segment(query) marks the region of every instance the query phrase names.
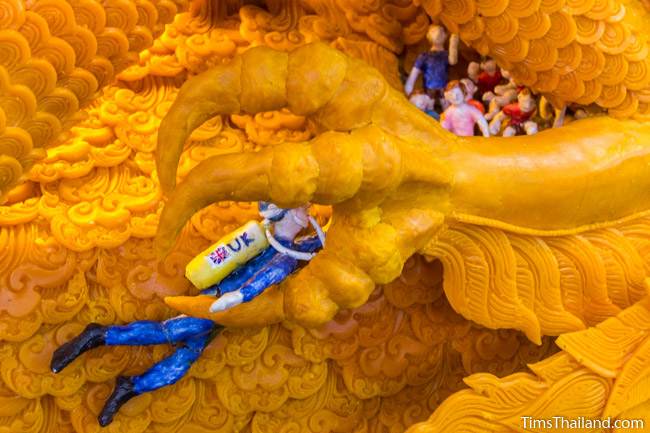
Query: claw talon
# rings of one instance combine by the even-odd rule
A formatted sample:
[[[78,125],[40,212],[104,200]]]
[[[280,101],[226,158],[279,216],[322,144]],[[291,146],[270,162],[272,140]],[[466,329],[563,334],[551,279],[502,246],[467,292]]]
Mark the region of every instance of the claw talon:
[[[210,318],[224,325],[247,326],[265,325],[288,318],[309,326],[315,326],[330,320],[339,309],[358,306],[367,300],[377,283],[385,283],[399,276],[404,262],[415,250],[404,247],[401,237],[418,246],[432,235],[426,218],[425,230],[413,229],[412,221],[421,222],[421,217],[411,215],[402,221],[393,215],[393,221],[383,220],[382,207],[399,195],[400,187],[406,183],[449,188],[451,177],[435,148],[416,139],[403,140],[391,130],[410,131],[410,137],[441,136],[434,126],[421,121],[417,109],[402,101],[384,80],[379,72],[323,44],[313,44],[285,54],[262,47],[249,50],[238,60],[188,80],[160,126],[158,168],[161,181],[170,198],[161,215],[156,238],[156,250],[160,255],[168,252],[181,229],[193,214],[212,203],[225,200],[242,201],[272,201],[282,207],[293,207],[309,203],[334,205],[334,221],[341,216],[339,224],[333,224],[328,234],[328,245],[304,269],[250,302],[244,302],[241,293],[231,292],[218,299],[199,297],[190,300],[184,297],[166,298],[168,304],[190,315]],[[278,109],[288,107],[307,115],[322,128],[335,130],[317,136],[308,143],[285,143],[254,153],[222,155],[207,159],[195,167],[180,185],[170,192],[183,144],[195,128],[208,118],[218,114]],[[314,64],[305,62],[305,54],[317,50],[322,56]],[[417,121],[411,124],[394,116],[398,111]],[[254,79],[260,68],[265,71],[263,80]],[[344,221],[354,225],[355,229],[344,228]],[[331,63],[315,69],[322,61]],[[356,213],[359,225],[353,222]]]

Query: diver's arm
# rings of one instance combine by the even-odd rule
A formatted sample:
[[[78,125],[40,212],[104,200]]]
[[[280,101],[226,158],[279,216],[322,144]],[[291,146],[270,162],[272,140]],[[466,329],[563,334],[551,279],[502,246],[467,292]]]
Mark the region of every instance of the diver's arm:
[[[210,312],[222,311],[245,302],[249,302],[264,291],[267,288],[283,281],[298,268],[298,261],[287,255],[276,253],[272,259],[262,268],[255,274],[239,289],[225,294],[215,301],[210,308]]]
[[[276,252],[272,247],[268,247],[259,254],[232,272],[218,283],[211,286],[201,291],[201,294],[207,295],[218,296],[237,290],[244,285],[247,281],[261,270],[272,259]]]

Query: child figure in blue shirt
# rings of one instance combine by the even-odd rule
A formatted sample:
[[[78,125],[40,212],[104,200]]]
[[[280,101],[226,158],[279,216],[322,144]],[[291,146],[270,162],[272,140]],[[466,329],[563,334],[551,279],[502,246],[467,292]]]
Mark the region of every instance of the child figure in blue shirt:
[[[431,46],[430,50],[420,54],[417,58],[406,82],[404,89],[407,97],[413,92],[416,81],[421,73],[423,76],[423,81],[424,91],[434,100],[434,106],[436,101],[440,104],[441,110],[444,110],[444,90],[448,81],[448,69],[449,65],[455,65],[458,60],[458,47],[459,39],[457,34],[451,34],[448,52],[444,46],[447,37],[447,33],[444,27],[434,24],[429,27],[427,34],[427,38]]]

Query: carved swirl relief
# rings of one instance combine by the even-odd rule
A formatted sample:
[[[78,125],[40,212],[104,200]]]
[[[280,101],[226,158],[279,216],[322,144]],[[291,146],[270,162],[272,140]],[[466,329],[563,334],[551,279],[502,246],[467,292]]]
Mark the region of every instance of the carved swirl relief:
[[[0,6],[0,156],[0,199],[4,200],[9,189],[25,177],[34,160],[43,156],[43,146],[69,127],[78,111],[97,97],[99,91],[113,80],[116,74],[138,59],[138,52],[152,44],[154,39],[162,33],[164,25],[187,6],[186,1],[146,0],[136,2],[112,1],[105,4],[92,0],[43,0],[39,1],[1,0]]]
[[[169,347],[101,348],[84,355],[58,376],[47,368],[53,350],[92,322],[111,324],[143,319],[160,320],[174,315],[161,299],[195,291],[183,277],[185,264],[212,241],[257,215],[254,204],[217,203],[195,215],[182,233],[173,253],[161,263],[154,258],[152,241],[163,202],[153,158],[158,127],[184,80],[257,44],[285,50],[319,39],[378,68],[394,87],[400,87],[397,55],[423,40],[430,19],[417,1],[289,0],[268,2],[265,9],[238,1],[123,0],[0,0],[0,194],[5,200],[0,215],[0,432],[99,432],[96,418],[118,375],[140,373],[168,353]],[[402,431],[433,414],[431,431],[466,420],[497,430],[524,407],[547,413],[534,400],[554,401],[566,411],[574,410],[567,389],[581,389],[587,397],[584,414],[605,410],[615,416],[632,413],[647,399],[642,375],[647,353],[642,306],[625,309],[644,295],[647,264],[636,257],[646,251],[646,220],[619,229],[546,242],[469,227],[451,227],[432,251],[442,262],[414,256],[397,281],[377,289],[364,307],[342,312],[324,327],[310,330],[289,323],[253,330],[228,330],[212,342],[186,378],[172,386],[130,400],[106,431],[113,432],[203,432]],[[632,1],[624,6],[610,2],[443,2],[422,2],[430,16],[439,17],[481,52],[491,53],[520,80],[561,101],[598,102],[614,115],[649,114],[647,43],[640,30],[649,16]],[[182,155],[178,173],[181,180],[195,165],[214,154],[254,151],[286,141],[307,141],[316,134],[307,118],[283,111],[212,118],[194,132]],[[458,257],[483,258],[492,251],[503,261],[463,286],[456,272],[465,269]],[[601,353],[584,348],[591,341],[606,341],[625,327],[625,357],[610,344]],[[492,395],[512,402],[511,407],[488,406],[502,417],[483,419],[476,408]],[[590,329],[560,337],[561,354],[549,336],[589,327],[620,311],[621,316],[602,329]],[[485,329],[503,324],[525,331],[539,346],[518,331]],[[540,257],[556,267],[543,270],[533,266]],[[588,293],[577,290],[583,278],[593,282]],[[607,271],[598,273],[588,266],[595,260]],[[475,296],[491,298],[486,307],[475,302]],[[513,293],[513,277],[526,292]],[[507,275],[501,267],[506,262],[517,272]],[[519,300],[500,311],[504,298]],[[495,277],[505,285],[490,287]],[[531,363],[533,374],[521,372]]]

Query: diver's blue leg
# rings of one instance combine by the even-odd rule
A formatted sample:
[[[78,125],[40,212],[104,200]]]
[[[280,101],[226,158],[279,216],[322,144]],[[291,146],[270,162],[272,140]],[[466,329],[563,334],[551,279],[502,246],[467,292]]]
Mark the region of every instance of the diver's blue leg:
[[[245,283],[239,290],[243,295],[243,302],[249,302],[264,291],[264,290],[272,285],[280,283],[298,268],[298,261],[290,256],[280,253],[276,253],[274,257],[262,268]]]
[[[218,325],[211,320],[185,316],[178,316],[162,322],[164,332],[167,334],[168,338],[171,343],[186,342],[198,336],[207,334],[213,331]]]
[[[136,394],[152,391],[167,385],[174,384],[184,376],[191,366],[199,357],[204,349],[212,338],[214,334],[208,333],[186,340],[183,345],[175,350],[173,354],[162,360],[153,366],[142,375],[132,377],[133,389]]]
[[[178,316],[162,322],[150,321],[138,321],[125,325],[107,327],[105,338],[105,345],[149,345],[169,343],[172,344],[184,341],[196,336],[209,333],[215,327],[215,323],[210,320],[184,316]]]
[[[191,366],[198,358],[206,346],[221,328],[215,325],[213,331],[189,339],[171,355],[156,364],[142,375],[131,377],[118,377],[113,392],[106,402],[98,418],[99,424],[105,426],[111,423],[115,414],[123,404],[132,398],[145,392],[151,391],[176,382],[184,376]]]
[[[216,325],[211,320],[183,316],[179,316],[163,322],[147,321],[138,321],[122,326],[102,326],[98,324],[89,324],[82,333],[57,349],[53,354],[50,367],[52,371],[56,373],[60,371],[76,359],[81,354],[93,348],[105,345],[111,346],[120,345],[151,345],[168,343],[172,344],[180,342],[196,336],[206,334],[213,330]]]

